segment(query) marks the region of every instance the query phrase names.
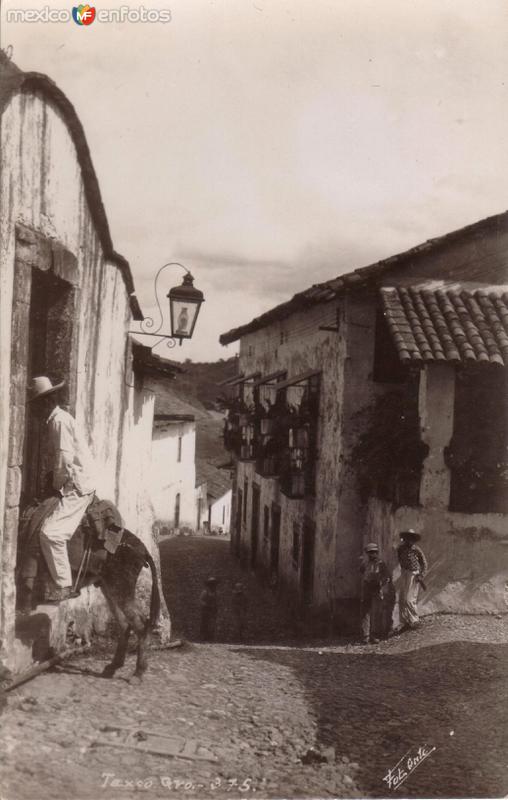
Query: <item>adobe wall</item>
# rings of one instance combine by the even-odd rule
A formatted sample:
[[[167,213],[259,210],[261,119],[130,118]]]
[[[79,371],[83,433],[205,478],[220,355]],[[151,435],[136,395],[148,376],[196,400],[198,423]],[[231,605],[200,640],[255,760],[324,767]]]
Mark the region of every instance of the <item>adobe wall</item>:
[[[36,94],[24,93],[12,97],[0,117],[0,208],[0,331],[1,353],[0,384],[0,519],[4,520],[1,539],[0,636],[5,646],[12,645],[15,597],[14,574],[27,377],[26,373],[23,331],[14,334],[19,353],[15,379],[11,372],[11,331],[16,329],[16,318],[12,316],[14,271],[22,269],[21,289],[27,302],[29,297],[32,266],[39,268],[49,258],[46,267],[73,281],[75,294],[72,389],[76,399],[75,416],[85,431],[97,463],[97,488],[101,495],[115,501],[129,526],[139,531],[152,548],[151,528],[134,516],[147,509],[139,500],[139,474],[126,464],[130,452],[129,437],[138,425],[143,425],[143,413],[136,413],[134,388],[127,378],[129,358],[127,331],[131,316],[128,293],[120,269],[106,259],[86,201],[84,183],[74,144],[66,124],[58,111]],[[65,275],[58,258],[58,251],[73,257],[73,276]],[[16,229],[21,224],[25,241],[16,243]],[[148,416],[151,431],[153,407]]]

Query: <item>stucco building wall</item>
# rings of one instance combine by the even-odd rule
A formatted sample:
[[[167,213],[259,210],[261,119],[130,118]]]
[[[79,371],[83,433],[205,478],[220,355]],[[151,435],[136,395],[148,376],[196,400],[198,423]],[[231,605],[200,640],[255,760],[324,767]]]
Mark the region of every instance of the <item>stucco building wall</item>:
[[[300,579],[300,569],[294,567],[291,555],[294,528],[300,526],[304,517],[314,520],[316,528],[314,585],[316,602],[327,602],[330,592],[335,592],[335,553],[339,500],[337,477],[341,455],[341,441],[338,433],[341,427],[342,396],[344,387],[342,362],[346,344],[343,333],[324,333],[318,329],[322,325],[335,325],[337,303],[330,303],[308,311],[299,313],[284,321],[244,337],[241,341],[239,370],[246,374],[258,371],[263,375],[279,370],[287,370],[288,378],[312,369],[322,372],[317,452],[316,495],[301,500],[289,499],[280,492],[277,480],[264,478],[255,473],[254,465],[248,462],[238,462],[237,487],[244,493],[245,480],[248,485],[246,518],[242,515],[241,541],[244,551],[250,551],[250,527],[252,512],[252,483],[260,489],[260,530],[258,543],[260,563],[269,569],[270,551],[270,539],[264,537],[263,524],[265,505],[271,511],[273,503],[281,508],[281,520],[279,562],[279,581],[297,591]],[[332,441],[337,443],[335,447],[329,446]]]
[[[23,324],[37,299],[32,290],[35,273],[53,278],[66,288],[70,299],[63,314],[48,331],[55,358],[52,378],[68,378],[71,410],[83,428],[95,458],[98,494],[116,501],[126,522],[153,548],[139,472],[143,469],[139,456],[147,447],[139,448],[153,421],[153,403],[134,387],[127,330],[132,316],[129,292],[122,270],[106,256],[87,197],[85,182],[74,139],[60,111],[38,91],[14,94],[0,112],[0,209],[0,328],[1,356],[0,379],[0,516],[3,520],[1,546],[0,639],[12,643],[15,597],[14,573],[23,459],[27,382],[29,378],[28,327]],[[58,361],[60,352],[67,351],[67,374],[62,375]],[[61,328],[70,331],[71,341],[64,341]]]

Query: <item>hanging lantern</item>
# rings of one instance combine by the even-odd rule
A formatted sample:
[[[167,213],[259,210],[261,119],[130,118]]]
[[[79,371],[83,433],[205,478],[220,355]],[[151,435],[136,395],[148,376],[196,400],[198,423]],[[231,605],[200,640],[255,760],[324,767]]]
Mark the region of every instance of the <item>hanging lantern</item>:
[[[203,293],[193,286],[193,277],[189,272],[185,274],[181,285],[170,289],[168,295],[170,307],[171,325],[172,336],[181,341],[192,337],[195,326],[201,305],[204,301]]]

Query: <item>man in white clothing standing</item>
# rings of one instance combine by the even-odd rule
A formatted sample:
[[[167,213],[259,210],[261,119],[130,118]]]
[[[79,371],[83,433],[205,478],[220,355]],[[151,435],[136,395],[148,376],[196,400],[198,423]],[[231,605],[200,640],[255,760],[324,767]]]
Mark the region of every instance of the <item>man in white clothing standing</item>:
[[[74,418],[69,413],[59,406],[59,394],[65,382],[53,386],[48,377],[41,376],[33,379],[30,401],[39,418],[46,421],[47,428],[52,486],[59,496],[58,504],[43,522],[40,535],[41,547],[52,578],[56,586],[56,591],[48,600],[59,602],[72,595],[72,576],[67,549],[67,543],[73,535],[94,495],[93,460],[84,436],[78,427]]]

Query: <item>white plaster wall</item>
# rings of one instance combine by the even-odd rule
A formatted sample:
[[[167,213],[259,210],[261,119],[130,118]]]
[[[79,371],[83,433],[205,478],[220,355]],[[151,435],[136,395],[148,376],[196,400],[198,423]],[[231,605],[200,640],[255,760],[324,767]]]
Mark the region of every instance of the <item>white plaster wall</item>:
[[[80,275],[79,320],[79,337],[76,417],[85,427],[96,460],[104,495],[115,496],[119,435],[123,420],[123,400],[127,392],[124,384],[126,332],[130,317],[128,298],[124,282],[117,267],[106,262],[86,204],[83,183],[73,142],[60,115],[36,95],[21,95],[13,98],[0,119],[1,155],[0,199],[2,211],[0,234],[0,304],[2,365],[0,383],[2,411],[0,423],[2,450],[2,469],[6,469],[5,446],[9,417],[10,333],[14,251],[14,229],[16,222],[21,222],[41,233],[55,238],[77,257]]]
[[[232,491],[230,490],[220,498],[211,503],[210,507],[210,523],[211,529],[216,530],[222,528],[225,533],[229,533],[231,520],[231,509]]]
[[[287,370],[288,378],[311,369],[322,371],[317,452],[316,496],[301,500],[289,499],[280,493],[278,481],[259,476],[251,463],[238,462],[238,489],[244,491],[244,479],[248,480],[247,526],[242,525],[241,538],[245,552],[249,549],[252,506],[252,482],[260,487],[260,511],[259,560],[268,567],[270,547],[263,537],[263,505],[279,504],[281,508],[281,520],[279,570],[280,581],[297,590],[301,573],[293,567],[292,554],[293,523],[301,523],[305,514],[316,522],[314,587],[314,604],[327,603],[331,596],[349,595],[348,571],[340,565],[340,578],[337,577],[336,542],[340,534],[338,522],[339,506],[339,475],[341,468],[341,436],[343,389],[343,361],[346,343],[342,328],[339,333],[319,331],[321,325],[335,325],[337,302],[324,304],[293,315],[288,319],[243,337],[241,341],[239,371],[247,374],[256,371],[264,375],[282,368]]]
[[[123,432],[121,445],[122,449],[119,468],[118,505],[127,527],[140,538],[154,555],[154,544],[152,538],[152,528],[155,516],[151,495],[151,468],[152,446],[151,439],[154,411],[154,398],[153,393],[142,388],[141,382],[136,379],[136,388],[130,390],[124,416]]]
[[[74,145],[66,125],[58,112],[36,94],[16,95],[6,107],[0,120],[0,324],[0,520],[4,518],[7,456],[8,450],[12,291],[15,249],[15,224],[20,222],[46,236],[59,240],[77,259],[80,277],[78,298],[79,322],[76,417],[83,426],[96,461],[98,493],[117,501],[128,524],[149,542],[150,532],[144,486],[139,474],[139,453],[144,452],[151,437],[153,403],[148,415],[134,413],[135,397],[126,380],[127,332],[130,319],[129,300],[124,281],[117,267],[106,260],[86,202],[83,181]],[[12,635],[14,604],[14,586],[15,540],[1,542],[1,605],[2,613],[0,637]],[[133,470],[127,463],[133,451],[136,455]]]
[[[195,422],[157,422],[153,432],[152,453],[152,474],[151,493],[155,516],[158,523],[173,527],[176,494],[180,493],[180,528],[189,527],[196,531],[197,521],[197,504],[195,482],[196,478],[195,459]],[[178,449],[178,439],[181,435],[182,439],[181,461],[177,461]]]

